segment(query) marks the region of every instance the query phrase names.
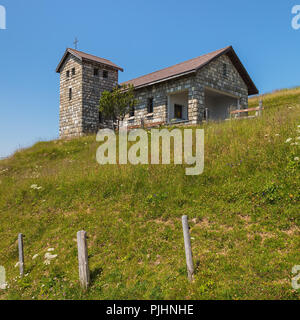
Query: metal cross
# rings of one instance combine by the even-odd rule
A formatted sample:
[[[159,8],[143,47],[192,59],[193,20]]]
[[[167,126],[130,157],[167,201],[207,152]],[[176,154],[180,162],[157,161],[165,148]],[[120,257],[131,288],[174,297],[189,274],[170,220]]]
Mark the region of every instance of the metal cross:
[[[79,41],[78,40],[76,36],[74,43],[74,46],[77,51],[77,45]]]

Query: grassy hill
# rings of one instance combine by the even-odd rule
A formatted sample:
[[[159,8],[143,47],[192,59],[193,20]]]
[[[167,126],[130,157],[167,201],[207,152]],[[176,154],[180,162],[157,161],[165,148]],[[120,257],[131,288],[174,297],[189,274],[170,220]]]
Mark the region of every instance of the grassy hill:
[[[205,125],[205,172],[199,176],[185,176],[185,165],[113,166],[100,166],[95,159],[96,150],[99,144],[93,135],[68,141],[39,142],[29,149],[18,151],[11,158],[0,161],[0,262],[6,269],[9,288],[0,292],[0,299],[300,299],[300,292],[291,288],[292,267],[300,264],[300,223],[299,158],[300,114],[300,89],[284,90],[264,96],[265,111],[260,119],[230,121]],[[83,229],[88,233],[89,258],[92,282],[89,291],[85,293],[79,289],[76,232]],[[195,280],[192,284],[187,281],[181,219],[184,214],[189,216],[194,260],[196,268]],[[25,235],[25,250],[26,276],[20,280],[18,276],[17,238],[19,231]],[[54,249],[51,253],[58,256],[48,265],[44,263],[44,255],[50,247]],[[250,101],[250,107],[258,105],[256,98]]]

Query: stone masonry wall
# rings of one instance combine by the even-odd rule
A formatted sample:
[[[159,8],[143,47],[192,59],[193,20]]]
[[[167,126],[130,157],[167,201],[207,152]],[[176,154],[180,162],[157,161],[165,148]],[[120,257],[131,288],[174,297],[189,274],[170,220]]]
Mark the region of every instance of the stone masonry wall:
[[[243,109],[247,108],[248,104],[248,88],[238,72],[227,55],[223,55],[218,58],[203,68],[198,71],[196,75],[196,89],[195,94],[197,97],[199,105],[198,108],[198,118],[199,120],[203,119],[204,112],[205,108],[205,88],[211,88],[234,95],[240,100],[240,108]],[[227,75],[225,78],[223,75],[223,64],[227,64]]]
[[[69,55],[61,68],[60,77],[60,128],[59,130],[60,138],[69,138],[75,136],[80,136],[86,133],[95,132],[99,129],[99,111],[98,106],[101,95],[104,90],[110,90],[118,84],[118,71],[108,66],[87,61],[82,61],[73,55]],[[104,79],[103,74],[104,69],[108,72],[108,77]],[[72,88],[72,100],[69,99],[69,89]],[[94,75],[94,68],[98,69],[98,75]],[[75,68],[75,75],[72,74],[72,69]],[[67,70],[69,73],[69,77],[67,77]]]
[[[99,128],[99,102],[102,92],[106,90],[110,91],[113,87],[117,86],[118,82],[118,71],[108,66],[96,63],[89,62],[85,61],[87,62],[83,62],[83,115],[82,113],[83,120],[83,133],[96,132]],[[105,69],[108,73],[108,78],[103,78],[103,72]],[[98,69],[98,75],[94,75],[94,68]]]
[[[81,135],[82,131],[82,65],[81,61],[77,58],[73,56],[69,55],[61,69],[60,78],[60,115],[59,132],[60,138],[70,137],[75,136]],[[72,88],[72,98],[73,99],[69,100],[69,88]],[[72,68],[75,68],[75,75],[72,75]],[[67,77],[66,72],[69,71],[69,77]]]
[[[168,119],[168,95],[184,91],[188,91],[188,110],[189,118],[190,122],[196,121],[195,114],[196,116],[197,102],[195,99],[194,93],[195,87],[194,82],[195,76],[187,76],[177,79],[171,80],[136,90],[136,98],[138,102],[133,117],[127,115],[124,120],[126,125],[130,126],[141,125],[141,119],[143,119],[145,124],[158,123],[162,122],[166,123]],[[148,114],[147,105],[148,98],[153,98],[153,113]]]
[[[240,75],[227,56],[223,55],[195,73],[171,80],[138,89],[135,91],[138,102],[133,117],[127,115],[124,120],[128,126],[141,125],[142,120],[146,124],[168,122],[168,95],[186,91],[188,94],[188,124],[197,124],[203,120],[205,105],[205,88],[212,88],[236,96],[239,100],[241,108],[246,108],[248,105],[248,89]],[[70,54],[61,69],[60,80],[60,138],[76,136],[91,132],[97,132],[100,126],[99,121],[99,111],[98,106],[101,95],[104,90],[110,90],[118,84],[118,71],[108,66],[88,61],[81,61]],[[147,104],[148,98],[153,98],[153,113],[149,114],[147,108]],[[223,66],[225,63],[227,67],[227,77],[223,76]],[[108,78],[103,78],[103,70],[108,71]],[[72,88],[72,99],[69,101],[69,88]],[[94,68],[98,68],[98,75],[94,75]],[[68,79],[66,75],[67,71],[71,72]],[[72,68],[75,68],[75,75],[72,75]]]
[[[141,125],[141,119],[144,119],[144,123],[157,123],[162,122],[167,123],[168,103],[168,95],[188,90],[188,124],[196,124],[202,121],[204,117],[205,103],[205,88],[211,88],[236,96],[240,101],[240,108],[247,108],[248,104],[248,88],[229,58],[225,54],[210,63],[206,66],[194,74],[157,84],[136,90],[136,97],[138,101],[133,117],[127,115],[124,120],[128,126]],[[147,107],[147,98],[153,98],[154,110],[153,114],[148,114]],[[227,76],[223,77],[223,64],[227,65]]]

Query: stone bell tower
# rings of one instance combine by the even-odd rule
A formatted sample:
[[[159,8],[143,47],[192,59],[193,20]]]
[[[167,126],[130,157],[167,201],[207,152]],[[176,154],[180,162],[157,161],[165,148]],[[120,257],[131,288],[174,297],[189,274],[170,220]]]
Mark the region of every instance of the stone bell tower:
[[[98,107],[100,98],[103,91],[112,89],[118,85],[118,72],[124,70],[108,60],[95,56],[73,49],[68,48],[55,71],[60,74],[60,117],[59,134],[60,138],[68,138],[76,136],[80,136],[89,133],[97,132],[101,118]]]

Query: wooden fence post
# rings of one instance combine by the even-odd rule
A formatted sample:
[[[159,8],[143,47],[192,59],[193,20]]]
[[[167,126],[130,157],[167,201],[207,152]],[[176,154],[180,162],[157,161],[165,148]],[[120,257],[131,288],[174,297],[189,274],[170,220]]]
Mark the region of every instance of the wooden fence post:
[[[78,255],[79,271],[79,276],[81,287],[86,291],[88,287],[90,282],[90,273],[88,261],[87,241],[86,240],[87,236],[85,231],[78,231],[77,234]]]
[[[190,234],[189,229],[188,222],[188,218],[185,214],[185,216],[182,216],[182,222],[184,239],[185,251],[186,256],[186,260],[188,276],[189,281],[192,281],[194,278],[194,268],[192,255],[191,244]]]
[[[19,258],[19,264],[20,276],[23,277],[24,275],[24,258],[23,241],[23,234],[20,233],[18,236],[18,242]]]
[[[258,116],[262,116],[263,105],[263,101],[261,100],[259,100],[259,107]]]

